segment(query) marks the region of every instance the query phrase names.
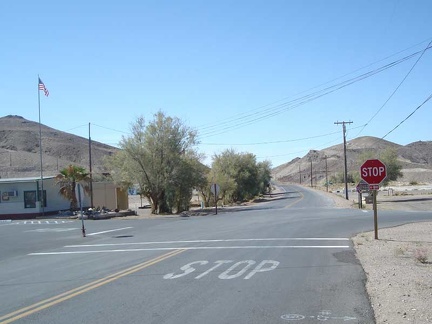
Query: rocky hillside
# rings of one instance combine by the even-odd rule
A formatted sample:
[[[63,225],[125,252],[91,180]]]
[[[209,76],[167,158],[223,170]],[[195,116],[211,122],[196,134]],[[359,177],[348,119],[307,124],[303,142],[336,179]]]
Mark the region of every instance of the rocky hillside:
[[[10,115],[0,118],[0,178],[10,178],[40,176],[39,123],[27,120],[22,117]],[[361,163],[360,157],[365,151],[372,150],[377,153],[377,157],[388,147],[395,149],[403,166],[404,177],[400,181],[405,182],[432,183],[432,141],[422,141],[409,144],[404,146],[373,137],[361,137],[347,142],[347,162],[349,171],[358,171]],[[43,175],[48,176],[56,175],[62,169],[70,164],[79,165],[89,170],[89,139],[81,137],[41,125],[43,157]],[[291,161],[273,169],[273,177],[277,180],[300,183],[300,177],[302,183],[310,184],[312,163],[312,180],[314,185],[318,182],[324,182],[327,168],[329,177],[344,170],[343,143],[319,151],[313,150],[301,158],[296,158]],[[95,177],[107,171],[104,166],[104,158],[116,152],[117,148],[101,143],[92,141],[92,169]]]
[[[0,118],[0,178],[32,177],[40,175],[39,123],[27,120],[22,117],[9,115],[5,117]],[[79,165],[89,170],[89,142],[88,138],[84,138],[41,125],[43,172],[44,176],[51,176],[59,173],[57,172],[70,164]],[[113,154],[117,148],[98,142],[92,141],[92,170],[95,175],[106,172],[103,161],[105,156]]]
[[[399,160],[403,166],[402,173],[405,175],[399,181],[408,183],[414,181],[420,183],[432,183],[432,141],[421,141],[412,143],[404,146],[378,138],[365,136],[357,138],[347,142],[347,165],[348,171],[358,171],[362,162],[361,155],[367,151],[373,150],[376,154],[377,159],[388,147],[396,150]],[[311,168],[312,170],[312,180],[313,184],[324,182],[327,169],[329,177],[344,170],[344,155],[343,144],[339,144],[319,151],[312,150],[305,156],[301,158],[296,158],[289,162],[279,166],[273,169],[273,176],[275,180],[299,183],[300,181],[307,184],[311,184]]]

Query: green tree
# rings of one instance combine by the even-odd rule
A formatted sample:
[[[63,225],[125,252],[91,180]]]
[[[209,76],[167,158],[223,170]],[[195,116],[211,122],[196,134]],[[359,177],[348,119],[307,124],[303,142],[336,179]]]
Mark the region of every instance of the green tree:
[[[193,148],[197,144],[195,131],[188,127],[180,119],[166,116],[163,112],[158,112],[147,126],[143,117],[139,117],[131,126],[132,135],[128,137],[123,137],[120,143],[121,150],[115,155],[108,159],[108,164],[112,171],[113,177],[117,183],[119,181],[139,184],[140,193],[147,197],[151,203],[152,213],[172,213],[174,208],[178,212],[189,208],[189,203],[193,188],[199,185],[204,178],[201,174],[203,170],[199,167],[201,158]]]
[[[390,181],[396,181],[398,178],[403,176],[403,173],[401,172],[402,168],[402,164],[399,162],[397,153],[396,149],[388,148],[381,154],[380,159],[386,166],[387,176],[383,183],[386,187]]]
[[[248,153],[238,153],[231,149],[227,149],[218,155],[214,155],[212,166],[212,177],[214,182],[218,183],[221,189],[221,196],[224,202],[233,202],[247,200],[252,198],[260,193],[264,193],[269,186],[271,178],[271,165],[268,161],[257,163],[255,155]]]
[[[261,194],[270,193],[271,191],[271,162],[266,160],[267,161],[260,162],[257,164],[258,170],[258,179],[259,191]]]
[[[65,198],[70,201],[70,207],[72,210],[78,208],[78,202],[76,194],[76,188],[77,184],[81,184],[83,188],[85,193],[89,193],[89,186],[90,176],[83,167],[73,165],[69,165],[69,166],[61,170],[59,174],[56,177],[56,185],[60,186],[59,193]]]

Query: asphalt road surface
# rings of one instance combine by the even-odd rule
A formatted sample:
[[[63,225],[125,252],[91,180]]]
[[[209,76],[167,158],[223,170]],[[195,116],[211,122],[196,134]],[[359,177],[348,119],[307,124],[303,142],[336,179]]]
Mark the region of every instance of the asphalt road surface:
[[[18,221],[0,224],[0,323],[186,323],[190,324],[251,323],[374,323],[373,314],[364,286],[366,277],[355,255],[350,238],[357,232],[373,230],[373,212],[334,208],[331,199],[299,186],[284,186],[286,192],[273,201],[234,211],[199,217],[173,217],[138,220],[110,220],[86,221],[87,237],[81,237],[81,222],[61,220],[37,221]],[[381,227],[431,219],[429,212],[385,212],[379,213],[379,223]]]

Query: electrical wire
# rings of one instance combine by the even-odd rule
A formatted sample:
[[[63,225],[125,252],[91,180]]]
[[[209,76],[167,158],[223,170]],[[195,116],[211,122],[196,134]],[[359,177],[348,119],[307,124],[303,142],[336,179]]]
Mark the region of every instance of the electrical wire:
[[[365,125],[356,136],[357,137],[361,134],[365,127],[367,127],[369,124],[378,114],[386,105],[398,90],[402,85],[408,77],[413,70],[414,68],[423,56],[427,49],[429,49],[432,43],[432,41],[429,42],[429,43],[418,58],[410,69],[402,80],[395,89],[390,95],[384,103],[371,118],[367,121]]]
[[[319,135],[303,138],[285,140],[271,141],[264,142],[246,143],[202,143],[200,144],[207,145],[216,145],[214,146],[222,145],[224,146],[229,145],[238,146],[242,145],[246,146],[251,145],[264,145],[282,143],[294,142],[301,141],[318,138],[333,135],[337,133],[339,133],[339,131],[320,135]]]
[[[395,61],[363,74],[307,95],[272,107],[264,110],[258,113],[248,114],[235,119],[210,126],[206,128],[201,128],[201,132],[198,134],[200,139],[217,135],[255,123],[258,121],[272,117],[282,113],[288,110],[291,110],[324,96],[372,76],[404,62],[421,53],[423,51],[418,51]],[[225,126],[221,128],[224,124]]]
[[[122,130],[117,130],[112,128],[101,126],[96,124],[92,124],[92,125],[105,129],[121,133],[126,134],[130,134],[130,132],[120,131]]]
[[[429,38],[424,40],[405,49],[390,55],[384,58],[374,62],[362,67],[331,80],[318,85],[311,88],[297,93],[294,97],[304,93],[308,92],[326,85],[362,70],[381,62],[388,60],[390,58],[400,54],[418,46],[426,42],[432,40]],[[215,125],[218,126],[221,124],[225,124],[232,121],[242,119],[245,117],[243,112],[241,113],[235,114],[221,122],[203,124],[201,127],[202,130],[214,127]],[[293,96],[289,96],[276,101],[275,102],[258,107],[249,112],[260,111],[264,108],[268,107],[291,98]],[[238,117],[236,120],[234,117]]]
[[[384,139],[386,137],[400,126],[407,120],[425,104],[432,98],[432,94],[422,103],[413,111],[403,120],[391,130],[380,139]]]

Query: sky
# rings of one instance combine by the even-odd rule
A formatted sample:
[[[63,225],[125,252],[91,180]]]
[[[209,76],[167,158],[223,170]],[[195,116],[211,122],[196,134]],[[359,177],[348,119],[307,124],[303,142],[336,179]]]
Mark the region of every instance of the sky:
[[[213,156],[228,149],[255,154],[257,161],[270,160],[274,167],[306,155],[309,150],[320,150],[343,142],[342,125],[334,123],[347,121],[347,140],[362,136],[375,136],[403,145],[418,141],[431,141],[432,100],[425,102],[431,94],[432,56],[432,32],[430,20],[432,0],[360,0],[356,1],[328,0],[220,0],[216,1],[196,0],[168,1],[163,0],[83,1],[23,1],[1,1],[0,8],[1,45],[0,56],[0,116],[15,115],[39,122],[50,127],[87,138],[90,132],[92,140],[115,146],[125,137],[129,137],[132,124],[141,116],[149,123],[158,111],[179,119],[197,131],[199,143],[195,148],[206,156],[203,162],[209,165]],[[40,111],[38,104],[38,74],[49,91],[48,98],[40,91]]]

